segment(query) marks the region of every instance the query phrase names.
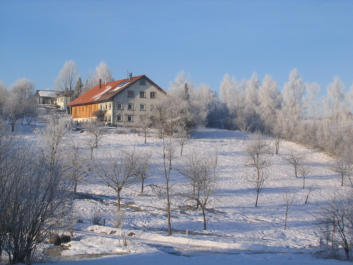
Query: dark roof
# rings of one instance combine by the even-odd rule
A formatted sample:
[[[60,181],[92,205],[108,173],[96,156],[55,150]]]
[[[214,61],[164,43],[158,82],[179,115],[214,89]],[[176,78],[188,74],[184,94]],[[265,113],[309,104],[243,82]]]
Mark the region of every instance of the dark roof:
[[[147,79],[149,81],[161,91],[164,93],[167,93],[157,85],[145,75],[140,75],[138,76],[132,77],[129,80],[128,78],[101,84],[101,87],[99,87],[99,84],[94,87],[77,98],[69,103],[68,106],[73,106],[89,104],[103,102],[109,100],[119,93],[133,84],[137,81],[143,78]]]

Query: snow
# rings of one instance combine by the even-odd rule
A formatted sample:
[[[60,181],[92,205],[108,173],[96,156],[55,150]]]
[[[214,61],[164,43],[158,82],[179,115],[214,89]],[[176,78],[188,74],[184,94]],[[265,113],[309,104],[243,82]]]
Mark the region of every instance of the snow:
[[[147,181],[144,195],[140,194],[140,184],[136,183],[122,190],[122,203],[123,229],[114,228],[116,217],[116,194],[92,174],[78,186],[78,191],[83,197],[75,200],[74,216],[81,221],[75,225],[74,240],[67,244],[67,250],[62,251],[62,256],[71,259],[78,255],[119,255],[123,256],[84,261],[86,263],[110,264],[114,263],[125,264],[215,264],[219,262],[226,264],[339,264],[342,262],[315,258],[312,254],[320,251],[319,234],[316,223],[318,213],[336,193],[344,193],[352,190],[348,185],[341,188],[339,177],[328,168],[333,159],[327,155],[291,142],[281,142],[280,155],[269,155],[273,165],[268,169],[264,190],[260,195],[258,207],[254,207],[255,197],[254,184],[247,179],[255,172],[247,166],[246,146],[252,138],[240,132],[214,129],[201,129],[194,133],[192,137],[184,148],[184,156],[180,157],[178,144],[174,164],[176,170],[193,152],[204,154],[218,153],[218,186],[207,213],[208,231],[203,231],[201,211],[187,210],[184,206],[191,203],[176,195],[187,188],[185,179],[174,169],[172,177],[172,220],[173,236],[167,236],[167,220],[165,210],[165,201],[154,194],[148,184],[163,184],[162,171],[162,142],[160,138],[150,136],[144,145],[144,136],[117,133],[117,129],[108,129],[94,155],[96,160],[103,161],[106,156],[118,156],[121,151],[134,149],[149,156],[151,164],[150,177]],[[305,162],[312,170],[306,181],[306,188],[302,190],[302,179],[294,177],[293,169],[283,157],[293,151],[305,154]],[[289,211],[288,220],[288,228],[284,231],[285,193],[291,194],[295,200]],[[89,153],[87,144],[88,133],[73,133],[69,137],[81,144],[85,154]],[[106,226],[92,225],[90,220],[94,214],[99,214],[104,220]],[[62,261],[57,264],[79,264],[84,262],[71,262]],[[171,255],[167,249],[177,250],[178,255]],[[303,203],[310,190],[309,204]],[[27,134],[27,138],[35,137]]]

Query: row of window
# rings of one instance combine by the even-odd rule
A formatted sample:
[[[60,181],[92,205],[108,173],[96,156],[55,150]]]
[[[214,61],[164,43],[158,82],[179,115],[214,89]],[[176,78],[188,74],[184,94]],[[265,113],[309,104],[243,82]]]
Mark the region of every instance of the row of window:
[[[132,111],[135,110],[134,105],[133,103],[129,103],[128,105],[127,103],[127,110],[128,110]],[[145,111],[147,110],[146,105],[147,104],[138,104],[140,105],[139,108],[140,111]],[[124,110],[124,104],[118,103],[117,106],[117,110]],[[150,105],[150,110],[152,111],[154,109],[154,105]]]
[[[123,118],[122,114],[118,114],[117,117],[117,122],[123,122]],[[127,121],[129,122],[133,122],[133,115],[127,115]]]
[[[134,91],[129,90],[128,93],[128,97],[131,98],[135,97],[135,95]],[[139,94],[140,98],[146,98],[146,92],[142,91]],[[152,91],[154,92],[150,92],[150,98],[152,99],[156,98],[156,92]]]

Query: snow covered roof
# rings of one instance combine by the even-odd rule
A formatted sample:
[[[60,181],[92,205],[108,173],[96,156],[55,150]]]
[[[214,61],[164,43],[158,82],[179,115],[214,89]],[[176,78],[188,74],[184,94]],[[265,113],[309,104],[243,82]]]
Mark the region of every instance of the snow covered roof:
[[[38,95],[41,97],[45,97],[54,98],[58,97],[62,92],[61,91],[49,90],[37,90],[36,93]]]
[[[88,104],[97,103],[106,101],[110,99],[125,89],[133,84],[137,81],[143,78],[147,79],[149,81],[165,94],[164,90],[157,85],[145,75],[140,75],[130,78],[132,79],[123,79],[111,82],[106,83],[102,83],[101,86],[97,85],[68,104],[68,106],[74,106]]]

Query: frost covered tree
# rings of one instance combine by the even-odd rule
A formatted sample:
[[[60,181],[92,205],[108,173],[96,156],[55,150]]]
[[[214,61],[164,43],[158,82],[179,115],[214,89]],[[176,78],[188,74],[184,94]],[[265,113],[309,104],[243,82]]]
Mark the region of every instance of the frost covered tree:
[[[330,167],[331,170],[339,175],[341,180],[341,186],[345,185],[344,184],[344,179],[349,178],[347,177],[351,176],[353,168],[352,169],[352,164],[344,158],[342,157],[338,157],[336,160]]]
[[[153,124],[151,115],[146,114],[143,114],[139,115],[139,125],[143,131],[144,135],[144,142],[146,145],[147,141],[147,136],[149,131],[152,127]]]
[[[85,128],[87,132],[89,137],[87,142],[90,150],[90,157],[91,161],[93,159],[93,155],[94,149],[97,149],[101,140],[103,136],[103,131],[100,125],[97,121],[92,121],[87,124],[86,128]]]
[[[8,97],[8,93],[6,85],[0,81],[0,116],[1,118],[4,114],[4,109],[6,101],[6,100]]]
[[[200,207],[202,211],[203,219],[203,229],[206,230],[207,228],[206,213],[206,208],[209,203],[212,196],[216,190],[216,184],[217,176],[216,171],[218,158],[216,153],[215,155],[200,156],[194,153],[191,157],[186,160],[182,169],[180,172],[188,179],[191,189],[187,194],[186,192],[186,197],[191,200],[196,202],[196,208]]]
[[[277,87],[277,83],[273,80],[271,76],[266,75],[261,85],[260,85],[258,97],[259,97],[259,102],[258,111],[262,120],[264,123],[264,131],[266,134],[270,134],[275,130],[273,130],[276,125],[277,115],[278,112],[281,107],[281,96],[279,92]]]
[[[254,183],[255,187],[256,194],[255,207],[257,207],[258,203],[259,195],[263,189],[264,183],[266,179],[266,171],[265,173],[266,168],[270,167],[271,162],[267,155],[271,153],[269,146],[263,136],[259,135],[255,135],[253,139],[251,139],[246,148],[247,153],[249,161],[247,165],[248,166],[255,169],[256,173],[255,176],[249,178],[250,182]]]
[[[65,166],[66,172],[65,172],[69,180],[70,179],[73,183],[73,191],[75,195],[77,191],[78,184],[82,182],[87,174],[88,168],[85,160],[82,156],[82,151],[78,144],[74,142],[73,141],[71,148],[69,149],[69,153],[65,160]]]
[[[4,112],[5,118],[10,122],[12,133],[15,129],[15,125],[18,120],[21,119],[25,120],[26,118],[30,119],[36,116],[37,111],[36,106],[34,95],[34,86],[33,82],[27,79],[19,79],[10,88],[7,100],[5,102],[4,108]]]
[[[292,151],[285,157],[285,160],[293,167],[294,173],[294,175],[297,179],[298,177],[298,171],[300,167],[303,164],[304,156],[305,155]]]
[[[302,187],[304,190],[306,182],[306,178],[310,175],[311,171],[311,170],[308,165],[303,164],[299,166],[298,171],[298,172],[302,178]]]
[[[136,156],[136,165],[135,174],[136,178],[140,180],[141,182],[141,194],[143,194],[144,190],[144,185],[147,178],[149,177],[148,170],[150,166],[150,160],[151,154],[147,153],[142,153]]]
[[[74,90],[74,86],[77,80],[78,76],[78,70],[76,64],[73,60],[70,60],[65,62],[57,77],[55,81],[55,85],[56,89],[63,91],[67,93],[70,92]]]
[[[99,80],[101,80],[102,83],[106,83],[110,82],[114,80],[108,66],[105,62],[101,61],[95,70],[95,73],[88,78],[84,87],[84,91],[86,91],[99,84]]]
[[[282,95],[283,101],[281,110],[279,113],[278,121],[282,129],[282,133],[285,138],[292,139],[295,135],[296,130],[302,118],[303,114],[303,96],[305,91],[305,87],[297,69],[291,71],[289,76],[289,80],[284,86],[282,91]]]
[[[117,196],[117,216],[118,220],[117,226],[120,226],[119,221],[121,205],[121,193],[124,188],[130,184],[136,179],[137,161],[137,156],[135,150],[130,151],[126,151],[122,152],[120,156],[116,158],[109,156],[105,158],[103,162],[96,162],[94,170],[96,175],[110,188],[114,190]]]
[[[352,249],[353,235],[353,217],[352,198],[346,198],[340,199],[334,198],[327,207],[323,208],[318,218],[319,227],[323,240],[329,248],[336,249],[343,248],[347,260],[351,259],[350,258],[350,250]]]
[[[21,263],[31,264],[33,255],[38,245],[44,241],[51,230],[62,226],[62,221],[71,208],[72,199],[69,193],[69,185],[63,177],[62,167],[59,160],[53,165],[50,164],[50,160],[42,154],[46,153],[41,151],[32,146],[17,142],[12,142],[6,155],[7,159],[0,159],[0,239],[2,248],[8,255],[10,264]],[[1,148],[1,153],[5,150]]]

